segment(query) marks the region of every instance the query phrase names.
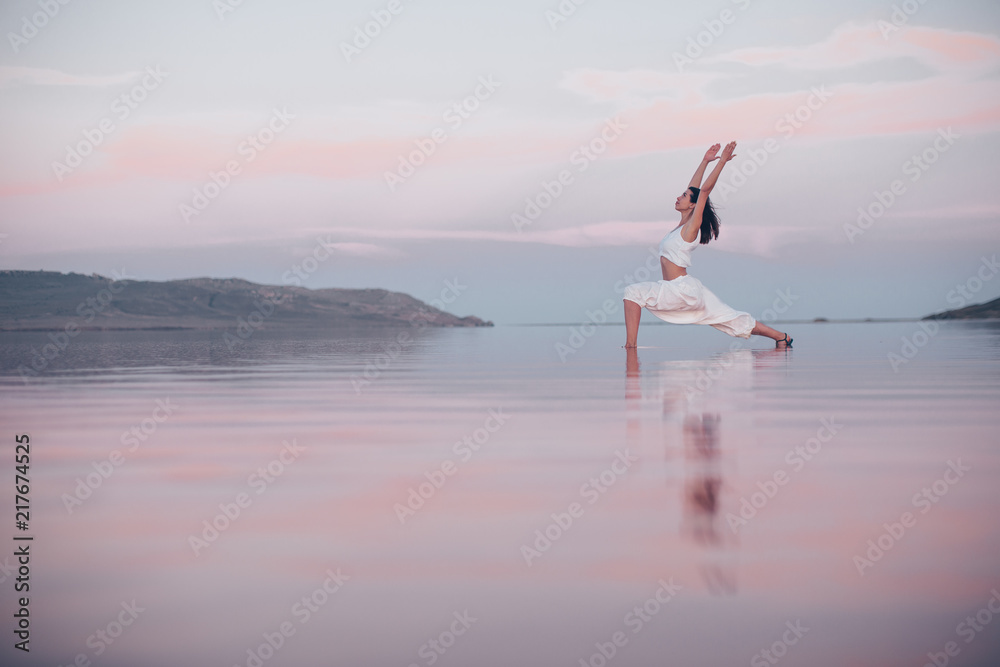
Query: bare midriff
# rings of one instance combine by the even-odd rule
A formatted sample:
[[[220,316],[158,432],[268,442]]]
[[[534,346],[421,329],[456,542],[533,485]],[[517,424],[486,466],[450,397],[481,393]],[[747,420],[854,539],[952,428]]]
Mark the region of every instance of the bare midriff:
[[[663,280],[670,281],[687,274],[686,269],[675,264],[669,260],[662,256],[660,258]]]

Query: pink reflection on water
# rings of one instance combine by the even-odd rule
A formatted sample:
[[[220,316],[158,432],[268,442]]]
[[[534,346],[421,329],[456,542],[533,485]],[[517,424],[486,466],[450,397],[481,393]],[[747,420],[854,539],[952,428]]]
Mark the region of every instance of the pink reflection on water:
[[[86,402],[55,391],[45,397],[9,395],[12,407],[35,424],[38,455],[38,627],[49,632],[45,656],[66,662],[124,600],[139,599],[150,611],[105,657],[107,665],[141,664],[154,653],[166,664],[234,664],[333,568],[341,567],[352,579],[272,664],[309,665],[309,657],[335,648],[351,664],[410,664],[421,646],[454,611],[472,607],[484,619],[447,658],[458,664],[572,664],[621,626],[624,612],[652,595],[659,580],[672,578],[684,589],[615,660],[615,665],[646,665],[669,653],[680,664],[743,664],[778,637],[785,622],[802,617],[813,630],[782,664],[912,664],[950,638],[957,622],[984,603],[997,581],[996,478],[1000,465],[992,443],[998,418],[985,407],[995,384],[965,369],[987,398],[931,390],[942,378],[913,374],[903,382],[879,368],[846,367],[785,351],[740,349],[721,354],[672,358],[670,350],[639,350],[611,364],[560,377],[551,367],[527,371],[523,385],[484,383],[450,391],[447,378],[434,385],[418,371],[388,377],[368,395],[355,396],[344,376],[285,378],[279,392],[267,377],[206,385],[185,380],[169,386],[182,408],[69,515],[61,497],[120,445],[120,436],[166,390],[154,376],[148,384],[85,386]],[[936,480],[956,457],[973,467],[862,577],[852,560],[912,503],[912,496]],[[575,501],[584,512],[528,566],[520,550]],[[291,437],[307,449],[258,495],[247,478],[272,461]],[[626,449],[639,459],[590,505],[580,489]],[[500,405],[511,417],[466,462],[453,449]],[[253,501],[196,556],[189,542],[242,492]],[[458,467],[403,523],[396,509],[448,459]],[[731,519],[777,470],[790,479],[736,531]],[[785,456],[810,441],[831,415],[843,427],[797,470]],[[963,653],[970,661],[993,650],[996,635],[985,633]],[[535,636],[530,647],[509,638]]]

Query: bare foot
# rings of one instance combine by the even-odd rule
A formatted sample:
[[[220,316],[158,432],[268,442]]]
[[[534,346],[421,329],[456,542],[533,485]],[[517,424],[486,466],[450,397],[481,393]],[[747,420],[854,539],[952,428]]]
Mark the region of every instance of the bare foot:
[[[623,346],[623,348],[628,349],[637,349],[637,345],[635,344],[627,344]]]

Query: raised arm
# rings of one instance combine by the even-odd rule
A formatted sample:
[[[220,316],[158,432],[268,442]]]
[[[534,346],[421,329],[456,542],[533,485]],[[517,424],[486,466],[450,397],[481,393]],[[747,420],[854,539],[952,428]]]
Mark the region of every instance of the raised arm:
[[[684,241],[693,242],[698,236],[698,231],[701,226],[704,212],[710,192],[715,186],[725,164],[734,157],[736,142],[730,142],[723,150],[714,169],[701,188],[693,212],[681,234]],[[703,165],[708,163],[703,161]]]
[[[696,207],[704,208],[704,203],[707,199],[708,195],[715,186],[725,164],[735,157],[735,152],[736,142],[730,142],[723,150],[721,155],[717,164],[702,187]],[[695,209],[697,214],[699,209]]]
[[[718,159],[717,155],[721,145],[719,144],[713,144],[706,152],[700,164],[696,170],[689,184],[689,187],[700,187],[707,165],[711,162]]]

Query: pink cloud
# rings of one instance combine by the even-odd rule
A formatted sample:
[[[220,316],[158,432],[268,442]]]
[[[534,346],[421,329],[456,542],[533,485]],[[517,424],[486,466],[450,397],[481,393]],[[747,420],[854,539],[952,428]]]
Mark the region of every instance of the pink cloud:
[[[903,28],[886,40],[876,27],[850,24],[839,28],[823,41],[803,47],[740,49],[702,61],[776,65],[792,69],[834,69],[901,56],[913,57],[939,73],[917,81],[839,84],[826,87],[831,96],[817,109],[803,108],[814,92],[807,90],[716,99],[707,94],[708,86],[732,74],[701,70],[682,74],[669,71],[584,69],[568,72],[559,87],[610,107],[605,116],[615,116],[615,106],[628,128],[609,148],[607,155],[622,157],[669,151],[734,139],[744,143],[788,136],[781,120],[799,111],[809,118],[794,130],[795,136],[827,141],[877,135],[933,133],[939,128],[953,126],[961,133],[1000,130],[1000,81],[981,75],[1000,64],[1000,41],[994,36],[928,28]],[[311,138],[301,127],[279,137],[249,164],[236,150],[247,134],[164,124],[125,127],[109,138],[81,168],[58,182],[53,175],[0,185],[0,197],[22,196],[79,188],[94,188],[141,178],[199,184],[232,159],[240,163],[240,178],[297,175],[334,181],[381,181],[426,135],[399,137],[391,114],[382,115],[383,134],[349,140],[324,138],[345,135],[351,121],[318,121],[323,139]],[[480,169],[520,170],[539,164],[565,164],[582,139],[598,136],[604,119],[552,129],[529,119],[491,134],[457,136],[440,145],[420,169],[432,172],[459,167],[474,177]]]
[[[1000,66],[1000,40],[992,36],[927,28],[905,28],[887,41],[875,26],[846,25],[837,30],[825,41],[803,47],[741,49],[707,59],[703,62],[738,62],[749,65],[778,65],[792,69],[831,70],[903,55],[915,58],[940,73],[918,81],[837,84],[823,87],[831,96],[817,109],[802,109],[816,90],[761,94],[715,101],[705,93],[707,86],[724,78],[721,73],[701,70],[683,74],[666,72],[583,70],[568,74],[561,87],[591,99],[619,103],[631,127],[609,150],[614,155],[622,156],[677,149],[732,139],[748,141],[787,137],[790,127],[795,135],[829,140],[876,135],[930,132],[951,125],[965,132],[1000,130],[1000,82],[980,78],[983,72]],[[796,112],[808,117],[799,127],[781,121]],[[638,96],[645,104],[633,104]]]
[[[575,227],[534,231],[445,230],[425,229],[383,230],[342,227],[310,230],[315,233],[330,234],[341,237],[395,240],[442,240],[483,241],[539,244],[578,248],[590,247],[645,246],[654,247],[664,235],[676,225],[676,221],[608,221]],[[810,240],[828,240],[824,231],[778,226],[742,226],[728,226],[718,242],[721,250],[769,257],[773,257],[782,246]]]
[[[878,24],[847,24],[838,28],[824,41],[801,47],[764,48],[758,47],[734,50],[711,58],[706,58],[704,62],[738,62],[749,65],[782,65],[792,69],[832,69],[889,58],[908,56],[941,69],[965,69],[971,66],[995,66],[1000,54],[1000,39],[990,35],[924,27],[903,27],[883,33]]]
[[[240,178],[295,174],[330,180],[383,179],[385,174],[398,168],[401,160],[417,151],[416,140],[424,140],[426,136],[407,138],[372,138],[347,141],[305,139],[279,136],[248,162],[247,153],[239,153],[247,134],[222,134],[202,128],[180,127],[160,124],[132,127],[122,130],[120,136],[95,149],[94,156],[59,182],[55,177],[0,185],[0,197],[32,195],[69,189],[105,186],[137,178],[149,178],[197,183],[207,181],[210,172],[220,172],[230,160],[238,162]],[[488,159],[492,163],[518,163],[554,153],[568,156],[574,147],[573,139],[565,136],[509,136],[505,134],[448,141],[438,146],[420,167],[434,169]]]

